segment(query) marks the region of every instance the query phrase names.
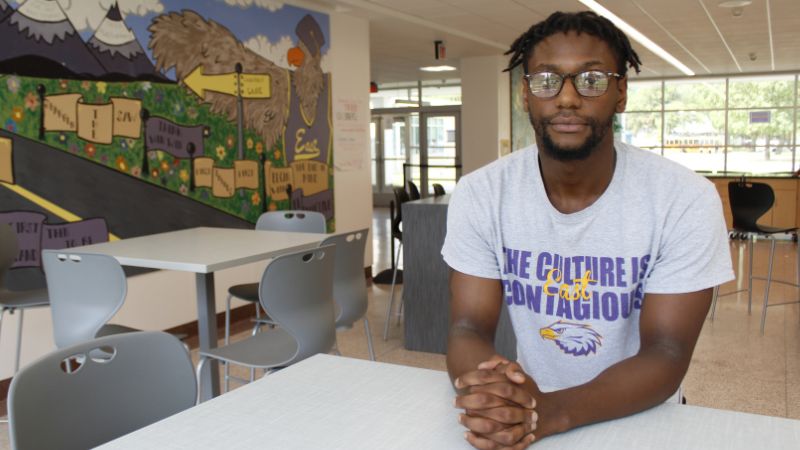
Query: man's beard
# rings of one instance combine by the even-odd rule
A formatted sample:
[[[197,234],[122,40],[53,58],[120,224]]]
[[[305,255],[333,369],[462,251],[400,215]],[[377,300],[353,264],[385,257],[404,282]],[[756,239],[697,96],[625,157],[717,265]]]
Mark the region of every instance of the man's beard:
[[[582,144],[576,147],[562,147],[555,143],[547,129],[547,125],[559,115],[542,118],[538,120],[534,119],[533,115],[529,110],[529,115],[530,121],[537,135],[541,137],[542,151],[548,156],[559,161],[574,161],[585,160],[593,153],[612,127],[613,119],[613,113],[604,123],[596,119],[580,117],[589,126],[591,133]]]

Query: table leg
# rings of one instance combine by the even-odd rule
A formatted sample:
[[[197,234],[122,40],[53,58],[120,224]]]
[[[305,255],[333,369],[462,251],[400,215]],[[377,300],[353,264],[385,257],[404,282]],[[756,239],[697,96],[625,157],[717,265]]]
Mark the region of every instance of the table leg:
[[[217,347],[217,335],[214,278],[214,273],[197,273],[196,278],[198,321],[199,348],[203,350]],[[210,359],[205,365],[200,378],[202,387],[201,392],[202,396],[201,401],[207,400],[219,395],[220,391],[218,364],[215,359]]]

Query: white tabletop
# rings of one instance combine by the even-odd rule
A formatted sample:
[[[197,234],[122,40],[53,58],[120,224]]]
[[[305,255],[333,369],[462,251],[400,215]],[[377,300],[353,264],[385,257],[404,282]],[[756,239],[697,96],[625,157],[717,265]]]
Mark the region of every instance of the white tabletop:
[[[324,234],[247,230],[237,229],[201,227],[132,238],[75,248],[70,251],[106,254],[115,257],[122,265],[203,273],[212,273],[216,271],[270,258],[281,254],[315,247],[328,236]]]
[[[184,449],[209,448],[344,449],[471,449],[463,438],[464,429],[456,422],[458,410],[452,406],[454,395],[446,373],[437,371],[323,355],[319,355],[116,440],[103,447],[110,449],[139,449],[143,448]],[[547,438],[530,448],[536,449],[666,449],[797,449],[800,441],[800,421],[674,404],[664,404],[650,410],[627,418],[580,428],[564,434]]]

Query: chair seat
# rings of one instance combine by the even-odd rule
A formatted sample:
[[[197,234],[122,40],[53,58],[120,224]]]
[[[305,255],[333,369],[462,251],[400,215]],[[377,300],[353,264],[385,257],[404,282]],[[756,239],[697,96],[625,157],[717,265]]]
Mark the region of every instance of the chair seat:
[[[137,332],[142,330],[117,324],[105,324],[98,331],[94,337],[97,338],[119,334],[133,332]]]
[[[229,294],[238,299],[246,301],[255,302],[259,302],[258,283],[249,283],[245,284],[241,284],[232,286],[228,289]]]
[[[210,357],[222,361],[258,368],[270,368],[283,366],[290,362],[298,350],[297,341],[288,333],[282,329],[272,329],[223,347],[199,351],[200,356]]]
[[[0,289],[0,307],[7,309],[26,308],[30,307],[45,306],[49,305],[49,301],[48,292],[46,288],[29,290],[20,291],[16,291],[4,289]]]

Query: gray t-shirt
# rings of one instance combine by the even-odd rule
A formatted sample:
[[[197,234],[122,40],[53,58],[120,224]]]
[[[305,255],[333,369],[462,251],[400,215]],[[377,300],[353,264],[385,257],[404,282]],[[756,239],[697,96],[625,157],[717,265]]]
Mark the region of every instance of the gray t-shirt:
[[[518,361],[540,386],[558,390],[586,383],[613,364],[636,354],[640,348],[639,319],[645,294],[686,293],[713,287],[734,278],[720,199],[712,183],[679,164],[616,141],[617,160],[611,184],[593,204],[577,213],[563,214],[553,207],[545,193],[535,146],[515,152],[463,177],[453,192],[448,206],[447,233],[441,255],[450,267],[465,274],[501,280],[505,301],[516,336]]]

